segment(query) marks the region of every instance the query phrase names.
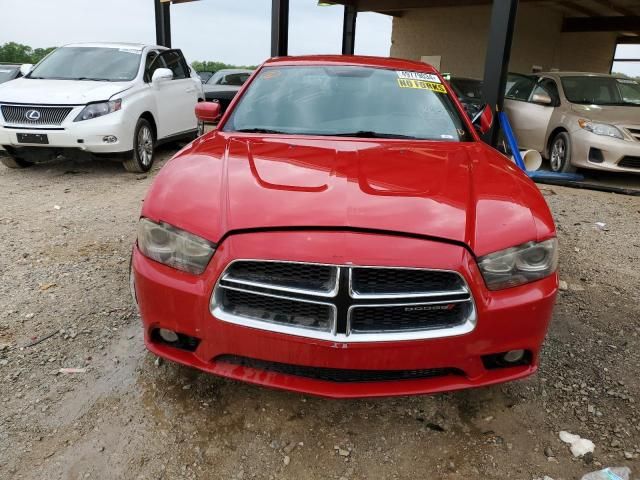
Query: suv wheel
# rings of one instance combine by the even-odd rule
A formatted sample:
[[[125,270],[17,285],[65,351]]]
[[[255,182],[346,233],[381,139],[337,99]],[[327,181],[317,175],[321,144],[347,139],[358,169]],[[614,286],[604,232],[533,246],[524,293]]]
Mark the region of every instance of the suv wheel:
[[[3,151],[5,152],[0,152],[0,161],[4,165],[9,168],[16,169],[25,168],[29,167],[33,165],[33,163],[23,159],[16,156],[11,152],[7,150]]]
[[[568,133],[564,132],[560,132],[553,139],[550,150],[550,163],[551,169],[555,172],[562,172],[566,173],[575,172],[576,168],[571,163],[571,142]]]
[[[140,118],[134,131],[133,152],[130,158],[123,162],[125,169],[130,172],[140,173],[149,171],[154,161],[154,151],[155,141],[153,128],[149,122],[144,118]]]

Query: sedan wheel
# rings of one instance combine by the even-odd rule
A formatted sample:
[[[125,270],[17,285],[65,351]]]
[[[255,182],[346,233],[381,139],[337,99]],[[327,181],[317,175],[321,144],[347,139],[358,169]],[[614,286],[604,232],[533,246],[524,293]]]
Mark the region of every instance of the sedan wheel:
[[[562,138],[557,138],[553,145],[551,156],[551,167],[553,171],[559,171],[565,161],[566,157],[566,145]]]
[[[564,173],[575,172],[575,168],[571,163],[571,142],[568,133],[564,132],[559,132],[552,142],[550,156],[550,163],[551,169],[555,172],[562,172]]]

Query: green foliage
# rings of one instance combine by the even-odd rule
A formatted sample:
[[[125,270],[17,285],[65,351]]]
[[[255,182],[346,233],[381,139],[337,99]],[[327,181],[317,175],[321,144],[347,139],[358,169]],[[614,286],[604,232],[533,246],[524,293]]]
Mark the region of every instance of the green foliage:
[[[20,64],[28,63],[35,64],[41,60],[42,58],[55,49],[55,47],[45,48],[39,48],[33,49],[29,46],[20,44],[14,42],[10,42],[0,46],[0,62]]]
[[[198,72],[215,72],[219,70],[226,69],[255,69],[257,66],[240,66],[228,64],[222,62],[206,61],[195,61],[190,65]]]

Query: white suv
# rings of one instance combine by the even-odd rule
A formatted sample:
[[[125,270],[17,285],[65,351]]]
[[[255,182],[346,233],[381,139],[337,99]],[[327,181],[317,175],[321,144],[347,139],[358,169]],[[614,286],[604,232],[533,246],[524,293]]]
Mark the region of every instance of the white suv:
[[[7,151],[0,159],[9,168],[19,168],[60,156],[71,158],[80,156],[119,158],[129,172],[147,172],[153,163],[155,146],[159,143],[186,138],[195,138],[198,126],[194,111],[197,102],[204,100],[203,87],[198,76],[188,65],[181,51],[136,44],[91,43],[68,45],[57,49],[35,66],[23,65],[23,78],[0,85],[0,145]]]

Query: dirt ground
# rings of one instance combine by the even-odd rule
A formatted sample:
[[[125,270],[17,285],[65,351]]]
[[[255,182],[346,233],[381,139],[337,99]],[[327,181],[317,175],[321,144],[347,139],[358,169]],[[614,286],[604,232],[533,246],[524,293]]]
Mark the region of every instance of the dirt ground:
[[[0,479],[174,479],[502,479],[574,479],[601,466],[629,466],[640,479],[640,267],[640,197],[541,186],[558,222],[561,245],[561,276],[567,284],[559,296],[555,317],[545,345],[540,373],[530,379],[495,387],[443,395],[356,401],[333,401],[244,385],[168,363],[157,364],[143,346],[141,326],[128,289],[128,261],[141,201],[159,166],[149,175],[126,174],[119,164],[63,162],[17,171],[0,169]],[[592,440],[596,446],[594,456],[576,460],[557,436],[564,429]],[[85,368],[84,373],[60,374],[60,368]],[[174,151],[164,149],[162,156],[168,158]]]

